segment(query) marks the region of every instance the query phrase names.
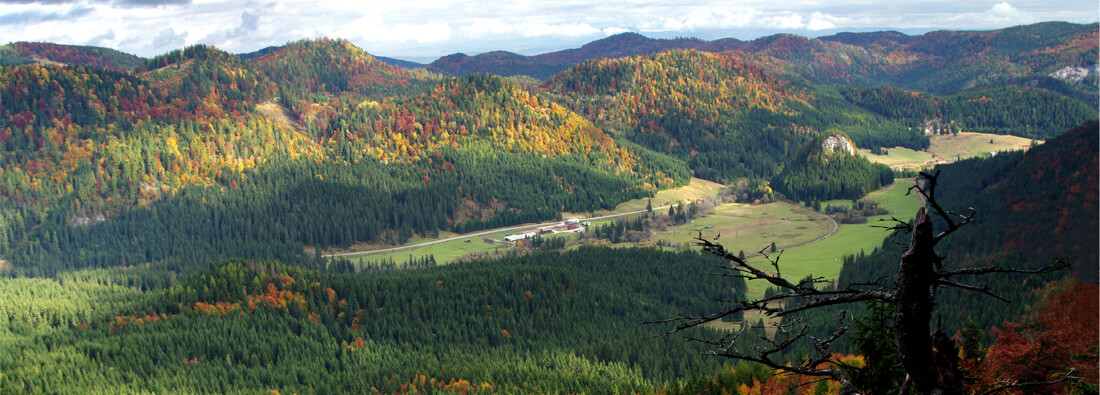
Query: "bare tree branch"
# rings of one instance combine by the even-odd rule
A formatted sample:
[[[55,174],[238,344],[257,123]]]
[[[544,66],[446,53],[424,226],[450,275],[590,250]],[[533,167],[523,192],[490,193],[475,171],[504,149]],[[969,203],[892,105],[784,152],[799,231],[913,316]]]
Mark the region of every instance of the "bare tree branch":
[[[1022,269],[1004,268],[995,266],[975,268],[966,268],[949,271],[945,271],[938,273],[940,278],[947,278],[960,275],[978,275],[994,273],[1007,273],[1030,274],[1041,274],[1065,269],[1070,267],[1069,263],[1062,259],[1058,259],[1051,264],[1038,269]]]
[[[777,275],[771,275],[761,270],[749,265],[743,260],[734,254],[730,253],[721,245],[700,237],[696,237],[697,243],[704,251],[723,258],[734,263],[735,268],[745,271],[760,279],[765,280],[779,287],[789,289],[800,289],[798,286]],[[772,260],[761,249],[760,253],[764,255],[777,269],[778,267],[777,262]]]
[[[841,369],[821,367],[828,363],[838,363],[831,360],[831,356],[826,353],[824,357],[813,360],[809,360],[797,365],[788,365],[770,358],[775,354],[806,337],[808,332],[808,326],[791,324],[777,326],[777,332],[783,335],[783,340],[778,341],[774,338],[760,337],[764,342],[768,343],[768,348],[755,347],[752,353],[743,352],[736,349],[736,339],[745,334],[746,327],[744,324],[738,334],[733,336],[731,341],[728,336],[719,341],[703,339],[689,339],[714,346],[719,350],[705,352],[704,355],[708,355],[745,360],[758,363],[781,372],[787,372],[807,376],[826,377],[837,381],[841,384],[843,393],[854,393],[854,389]],[[841,330],[823,342],[828,343],[842,336],[845,330]],[[791,330],[798,325],[798,332],[792,334]],[[827,350],[828,346],[820,346]]]
[[[984,395],[988,395],[1008,390],[1030,388],[1054,385],[1073,380],[1080,380],[1080,378],[1075,375],[1076,371],[1075,369],[1071,369],[1063,375],[1063,377],[1057,380],[1041,382],[1011,383],[1006,383],[981,394]]]
[[[884,226],[872,225],[872,227],[896,231],[901,231],[907,234],[912,232],[912,226],[909,222],[901,220],[895,217],[891,217],[889,220],[885,219],[879,219],[879,222],[893,222],[896,224],[893,226]]]
[[[847,304],[871,300],[892,301],[894,297],[892,293],[881,291],[864,291],[847,295],[842,295],[819,299],[815,299],[798,307],[786,308],[781,311],[774,313],[775,316],[785,316],[797,312],[827,306],[842,304]]]
[[[966,215],[962,215],[952,211],[945,210],[935,199],[935,189],[938,183],[938,179],[940,172],[938,169],[934,174],[930,174],[920,171],[920,175],[926,180],[924,188],[917,183],[910,188],[910,192],[916,190],[924,203],[932,209],[940,218],[946,222],[947,228],[933,238],[933,244],[937,243],[944,238],[954,232],[962,226],[971,223],[976,215],[976,211],[973,207],[969,208],[970,212]],[[956,222],[954,217],[958,217],[962,222]]]
[[[990,296],[1006,303],[1010,303],[1010,301],[998,295],[991,292],[987,284],[980,287],[972,285],[954,282],[940,279],[933,282],[938,285],[953,287],[978,292]]]

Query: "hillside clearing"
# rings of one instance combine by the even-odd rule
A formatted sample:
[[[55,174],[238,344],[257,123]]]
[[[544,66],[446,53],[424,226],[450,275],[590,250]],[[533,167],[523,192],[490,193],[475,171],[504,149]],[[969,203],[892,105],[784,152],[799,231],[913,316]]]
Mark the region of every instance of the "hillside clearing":
[[[806,243],[828,235],[834,228],[834,224],[822,215],[806,208],[787,203],[776,202],[762,205],[736,204],[726,204],[715,208],[715,212],[704,217],[698,218],[691,223],[670,227],[657,233],[652,239],[669,241],[674,245],[693,242],[695,237],[701,234],[706,238],[720,237],[721,241],[730,245],[740,245],[748,256],[775,242],[780,249]]]
[[[300,132],[304,132],[304,127],[291,119],[287,110],[278,104],[273,102],[266,102],[256,106],[256,110],[261,114],[278,124],[294,131]]]
[[[949,163],[961,159],[966,159],[978,156],[988,155],[994,152],[1025,150],[1030,149],[1033,140],[1015,136],[968,132],[962,132],[957,135],[941,135],[931,136],[929,149],[925,151],[915,151],[911,149],[899,147],[888,148],[888,155],[874,155],[867,149],[860,149],[860,154],[873,162],[885,164],[894,169],[918,169],[941,163]]]
[[[930,151],[938,158],[944,158],[950,161],[957,157],[963,159],[993,152],[1023,150],[1030,148],[1032,144],[1032,139],[1007,135],[1000,135],[981,133],[962,132],[957,135],[949,135],[937,136],[931,140]]]

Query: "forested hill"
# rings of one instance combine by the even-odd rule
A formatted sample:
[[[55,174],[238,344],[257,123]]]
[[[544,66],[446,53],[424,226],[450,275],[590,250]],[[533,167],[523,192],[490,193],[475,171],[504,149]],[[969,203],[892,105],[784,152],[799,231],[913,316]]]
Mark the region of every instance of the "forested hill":
[[[208,46],[192,46],[149,59],[129,74],[93,66],[19,65],[0,68],[0,140],[8,153],[0,167],[0,254],[20,273],[52,273],[65,268],[158,262],[188,270],[218,257],[253,257],[301,263],[304,245],[326,247],[361,242],[404,242],[412,236],[447,230],[465,230],[555,218],[562,210],[583,211],[606,208],[688,180],[685,164],[637,146],[623,147],[601,129],[538,92],[532,92],[499,77],[483,75],[455,79],[389,66],[340,39],[295,42],[250,61]]]
[[[1087,68],[1096,66],[1098,25],[1047,22],[990,31],[940,31],[914,36],[895,32],[845,33],[813,39],[787,34],[779,34],[746,41],[723,39],[712,41],[685,39],[652,39],[632,33],[619,34],[584,45],[580,48],[530,56],[499,52],[488,53],[475,56],[455,55],[444,57],[428,66],[432,69],[459,75],[481,72],[509,75],[524,74],[545,80],[559,72],[586,60],[644,55],[675,49],[695,49],[714,53],[733,50],[758,54],[790,62],[806,77],[822,83],[842,83],[863,86],[894,86],[938,93],[951,93],[976,87],[1009,83],[1059,84],[1059,79],[1049,75],[1065,68]],[[1082,82],[1073,82],[1070,89],[1080,92],[1095,90],[1098,78],[1094,72]]]
[[[793,36],[782,36],[778,40],[767,37],[749,42],[742,50],[765,54],[796,63],[811,77],[822,82],[845,83],[866,86],[894,86],[938,93],[950,93],[981,86],[997,85],[1020,79],[1046,79],[1052,73],[1067,67],[1091,67],[1097,63],[1098,24],[1076,24],[1060,22],[1046,22],[989,31],[936,31],[912,37],[889,32],[871,33],[851,33],[809,40]],[[1096,87],[1097,81],[1094,73],[1083,85]]]
[[[325,273],[277,263],[237,260],[214,263],[168,287],[141,292],[130,286],[119,286],[120,278],[142,270],[70,272],[55,279],[0,278],[0,392],[82,392],[91,389],[113,393],[152,392],[242,392],[322,393],[367,392],[374,388],[383,393],[573,393],[652,393],[683,378],[722,369],[723,360],[703,355],[704,345],[685,341],[684,336],[652,336],[662,328],[640,324],[683,314],[703,315],[721,308],[721,301],[744,296],[743,279],[710,275],[721,260],[691,252],[582,247],[574,251],[545,253],[436,267],[431,260],[412,262],[422,269],[352,274]],[[753,336],[764,336],[763,329],[753,328]]]
[[[282,102],[291,106],[304,99],[295,96],[299,94],[323,92],[331,94],[339,94],[344,92],[369,93],[392,92],[421,82],[434,80],[439,78],[421,70],[413,70],[390,65],[369,54],[345,40],[323,39],[295,41],[257,56],[253,61],[283,93]]]
[[[696,48],[704,41],[693,39],[652,39],[636,33],[621,33],[586,44],[580,48],[558,51],[531,56],[526,56],[503,51],[494,51],[471,56],[463,54],[454,54],[442,57],[426,66],[429,69],[453,75],[466,75],[476,73],[491,73],[506,76],[525,75],[544,80],[572,66],[591,59],[617,58],[651,54],[668,50]]]
[[[948,95],[937,95],[898,88],[860,88],[845,86],[840,89],[845,98],[855,104],[892,120],[920,128],[944,129],[1013,135],[1043,140],[1051,138],[1084,122],[1097,119],[1096,108],[1052,90],[1019,86],[1007,87],[983,87]]]
[[[1100,238],[1098,198],[1100,163],[1100,125],[1093,122],[1069,131],[1027,152],[1002,155],[987,159],[975,159],[944,167],[941,195],[956,207],[975,207],[979,213],[977,226],[959,231],[949,245],[953,256],[977,258],[979,262],[993,262],[1013,256],[1028,262],[1045,263],[1057,258],[1063,258],[1073,265],[1075,275],[1083,282],[1097,282],[1099,256],[1097,242]]]
[[[848,136],[841,131],[834,129],[825,131],[802,147],[782,172],[771,180],[771,185],[775,190],[796,201],[805,202],[840,199],[857,200],[872,191],[893,183],[894,175],[890,168],[882,164],[871,163],[865,158],[857,154],[856,147]]]
[[[936,189],[942,204],[957,211],[972,207],[977,211],[975,224],[964,227],[943,242],[944,251],[954,263],[976,265],[1006,262],[1025,262],[1032,265],[1042,265],[1059,258],[1065,259],[1073,266],[1075,275],[1083,282],[1097,282],[1098,249],[1096,242],[1100,237],[1098,222],[1098,199],[1100,163],[1100,124],[1092,122],[1070,130],[1026,152],[1001,153],[991,157],[971,159],[937,167],[941,174],[940,186]]]
[[[797,65],[769,57],[738,52],[710,53],[685,49],[638,57],[589,61],[558,74],[545,83],[545,88],[573,109],[606,128],[647,147],[687,160],[697,176],[722,182],[742,177],[772,178],[813,135],[835,127],[850,136],[858,146],[866,148],[902,146],[919,150],[928,147],[928,139],[922,132],[929,122],[948,124],[953,127],[1042,138],[1055,135],[1069,127],[1098,118],[1095,110],[1062,95],[1039,88],[1004,88],[973,91],[947,97],[892,88],[865,88],[814,84],[796,73]]]
[[[0,65],[17,65],[38,63],[48,65],[92,66],[122,71],[129,71],[141,66],[143,60],[139,57],[108,48],[85,46],[64,45],[49,43],[25,42],[18,42],[0,46]]]
[[[671,154],[687,161],[698,177],[719,181],[733,180],[742,177],[768,177],[780,170],[787,153],[783,149],[796,150],[805,140],[807,135],[789,127],[791,115],[807,108],[805,97],[811,89],[806,81],[795,76],[777,75],[783,65],[746,61],[741,54],[713,54],[695,51],[671,51],[656,55],[589,61],[561,73],[547,82],[547,89],[572,108],[607,129],[615,131],[648,148]]]

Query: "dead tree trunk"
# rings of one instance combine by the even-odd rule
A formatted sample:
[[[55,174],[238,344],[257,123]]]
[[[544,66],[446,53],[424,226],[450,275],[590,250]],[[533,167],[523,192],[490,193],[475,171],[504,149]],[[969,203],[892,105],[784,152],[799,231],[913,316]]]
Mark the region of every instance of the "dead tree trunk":
[[[929,328],[934,301],[934,288],[939,277],[935,268],[939,258],[934,249],[936,239],[933,230],[933,222],[922,207],[916,216],[909,250],[903,255],[897,279],[894,302],[896,310],[895,316],[896,342],[904,370],[909,374],[908,380],[918,394],[962,394],[963,387],[959,377],[956,373],[959,369],[957,358],[954,358],[954,366],[941,366],[945,361],[944,354],[957,351],[953,350],[935,350]],[[935,345],[944,348],[943,341]]]

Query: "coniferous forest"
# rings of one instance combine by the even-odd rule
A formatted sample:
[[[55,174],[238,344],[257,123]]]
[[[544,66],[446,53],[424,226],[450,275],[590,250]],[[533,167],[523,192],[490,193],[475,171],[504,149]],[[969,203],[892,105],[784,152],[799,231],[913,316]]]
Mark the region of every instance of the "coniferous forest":
[[[721,393],[839,393],[840,383],[782,372],[763,364],[710,356],[706,338],[736,339],[742,349],[776,346],[775,323],[808,322],[815,338],[827,338],[837,329],[836,306],[780,317],[728,314],[711,324],[677,332],[667,319],[708,316],[743,301],[775,296],[732,272],[728,260],[665,241],[623,248],[627,238],[649,239],[656,193],[703,180],[724,184],[719,194],[746,206],[855,202],[914,173],[868,160],[858,149],[928,151],[933,133],[976,132],[1033,139],[1032,149],[925,166],[921,171],[941,174],[937,199],[954,211],[972,207],[977,215],[937,247],[947,267],[1005,266],[1032,270],[1063,261],[1069,269],[1027,277],[998,273],[979,279],[1007,303],[954,289],[938,289],[936,325],[957,344],[968,391],[982,394],[1006,383],[1054,381],[1048,393],[1097,393],[1098,130],[1095,73],[1076,80],[1055,78],[1056,69],[1096,65],[1096,25],[1040,24],[988,32],[935,32],[913,38],[899,33],[846,33],[814,40],[782,34],[751,41],[662,40],[618,34],[574,50],[529,57],[451,55],[424,69],[394,66],[343,39],[306,39],[242,55],[198,43],[145,59],[103,47],[20,42],[0,46],[0,379],[0,393]],[[365,245],[379,248],[610,210],[637,198],[650,207],[637,218],[594,224],[577,244],[562,238],[535,238],[502,255],[441,262],[429,255],[372,264],[324,255]],[[852,335],[836,339],[829,350],[862,393],[896,393],[904,381],[887,306],[870,303],[845,307]],[[894,213],[879,247],[846,257],[837,278],[788,279],[827,291],[873,282],[892,287],[909,235],[903,231],[914,213]],[[668,226],[690,225],[703,216],[703,198],[669,210]],[[806,341],[791,342],[773,357],[797,366],[819,350]],[[966,67],[949,61],[967,48],[979,52]]]

